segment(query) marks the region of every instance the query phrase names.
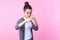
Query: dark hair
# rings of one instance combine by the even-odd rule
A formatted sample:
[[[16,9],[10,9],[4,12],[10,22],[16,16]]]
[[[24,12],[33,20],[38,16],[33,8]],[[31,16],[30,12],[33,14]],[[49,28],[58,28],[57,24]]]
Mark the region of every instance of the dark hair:
[[[27,9],[32,9],[31,5],[28,4],[30,3],[26,1],[24,4],[23,10],[25,11]]]

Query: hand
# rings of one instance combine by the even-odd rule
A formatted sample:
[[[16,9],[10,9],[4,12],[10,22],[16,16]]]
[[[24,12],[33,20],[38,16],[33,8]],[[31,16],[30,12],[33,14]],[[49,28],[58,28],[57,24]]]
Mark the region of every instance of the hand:
[[[32,20],[29,18],[25,18],[25,22],[28,22]]]
[[[37,19],[33,16],[31,16],[30,18],[31,20],[35,20]]]
[[[29,17],[31,18],[31,20],[35,26],[38,26],[36,18],[33,16]]]

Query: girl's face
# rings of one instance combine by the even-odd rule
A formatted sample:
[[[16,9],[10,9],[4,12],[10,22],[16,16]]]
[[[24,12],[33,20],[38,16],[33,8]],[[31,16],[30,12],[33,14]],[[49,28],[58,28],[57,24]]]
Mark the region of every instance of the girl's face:
[[[29,18],[30,17],[32,13],[32,9],[26,9],[24,12],[24,16],[27,18]]]

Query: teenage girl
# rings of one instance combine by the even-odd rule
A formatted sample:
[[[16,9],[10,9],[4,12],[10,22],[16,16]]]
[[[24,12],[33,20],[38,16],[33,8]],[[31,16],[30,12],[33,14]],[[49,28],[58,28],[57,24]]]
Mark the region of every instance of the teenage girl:
[[[38,25],[35,17],[33,16],[32,15],[32,8],[30,4],[28,4],[30,3],[26,1],[25,4],[24,9],[23,7],[24,13],[24,17],[20,18],[17,22],[15,27],[17,31],[18,29],[19,31],[20,36],[19,34],[20,37],[20,40],[33,40],[33,33],[32,29],[37,30],[38,30]]]

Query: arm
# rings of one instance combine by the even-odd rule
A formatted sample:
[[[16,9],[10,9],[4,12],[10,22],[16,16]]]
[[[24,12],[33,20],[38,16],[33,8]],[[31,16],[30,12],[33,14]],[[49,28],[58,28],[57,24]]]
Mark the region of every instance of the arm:
[[[20,27],[22,27],[24,24],[25,23],[27,22],[25,20],[17,25]]]
[[[26,19],[22,22],[18,24],[20,25],[17,26],[21,27],[27,22],[31,20],[28,18],[27,19],[25,18]]]
[[[38,30],[38,25],[36,19],[33,17],[31,18],[32,24],[33,27],[31,27],[35,30]]]
[[[35,26],[32,21],[32,29],[33,29],[37,31],[38,30],[38,26],[39,25]]]
[[[22,18],[18,20],[15,26],[16,31],[17,30],[22,28],[25,22],[23,18]]]

